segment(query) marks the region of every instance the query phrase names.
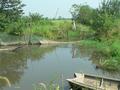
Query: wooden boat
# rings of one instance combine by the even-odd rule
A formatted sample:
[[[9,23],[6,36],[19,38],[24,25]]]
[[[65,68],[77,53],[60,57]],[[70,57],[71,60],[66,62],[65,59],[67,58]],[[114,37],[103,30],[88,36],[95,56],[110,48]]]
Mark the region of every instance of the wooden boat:
[[[120,79],[117,79],[105,77],[92,75],[84,74],[80,73],[76,73],[75,72],[74,77],[73,79],[67,79],[67,80],[69,83],[72,89],[73,90],[82,90],[84,88],[90,90],[120,90]]]

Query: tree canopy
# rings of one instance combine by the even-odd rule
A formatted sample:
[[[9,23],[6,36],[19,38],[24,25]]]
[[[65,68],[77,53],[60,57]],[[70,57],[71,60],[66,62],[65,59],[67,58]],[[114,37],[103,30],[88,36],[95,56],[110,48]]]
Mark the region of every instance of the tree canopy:
[[[19,17],[20,19],[23,14],[23,9],[22,9],[25,5],[26,4],[22,4],[21,0],[0,0],[0,31],[6,30],[5,29],[7,25],[8,27],[9,23],[15,22],[19,20]]]
[[[95,31],[96,33],[95,37],[96,35],[97,37],[95,38],[99,37],[100,38],[102,36],[106,36],[104,37],[108,36],[109,32],[111,32],[114,26],[117,19],[120,19],[120,0],[103,0],[100,4],[100,6],[98,8],[94,9],[87,5],[81,5],[77,4],[79,5],[75,4],[73,5],[71,11],[72,18],[76,20],[78,22],[82,24],[91,26]]]

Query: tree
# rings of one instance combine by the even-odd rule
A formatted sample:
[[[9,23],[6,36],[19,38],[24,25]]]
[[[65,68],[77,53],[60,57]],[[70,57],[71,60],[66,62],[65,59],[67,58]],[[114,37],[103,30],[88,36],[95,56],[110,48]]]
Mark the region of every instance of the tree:
[[[1,13],[0,14],[0,31],[4,31],[5,27],[6,29],[7,24],[5,23],[8,23],[5,17],[5,14]]]
[[[90,6],[86,5],[79,5],[75,4],[73,5],[72,6],[72,7],[70,11],[73,19],[82,24],[90,25],[92,21],[92,16],[93,10]]]
[[[38,13],[30,13],[29,16],[32,21],[33,22],[37,22],[41,20],[45,20],[44,19],[43,15],[41,15]]]
[[[77,18],[78,22],[83,23],[81,24],[91,25],[92,21],[92,16],[93,10],[90,6],[86,5],[84,5],[80,6],[80,8],[78,18],[78,20]]]
[[[79,5],[75,4],[73,4],[70,10],[70,12],[72,16],[73,29],[74,30],[78,29],[76,27],[76,22],[79,12]]]
[[[0,0],[0,31],[4,31],[6,28],[6,27],[10,26],[8,25],[14,22],[17,22],[21,17],[23,14],[22,6],[23,7],[26,5],[22,4],[21,0]]]
[[[17,21],[19,17],[20,18],[22,16],[23,12],[22,7],[26,6],[24,5],[26,4],[22,4],[21,0],[0,0],[0,12],[5,14],[6,16],[6,18],[8,18],[13,21]]]
[[[120,18],[120,0],[103,0],[103,1],[98,9],[95,10],[93,15],[94,17],[93,18],[93,22],[92,26],[96,32],[96,36],[99,37],[96,39],[99,39],[103,36],[107,38],[109,33],[110,31],[111,33],[113,26],[114,28],[114,23],[116,19]]]
[[[76,20],[79,14],[80,6],[81,5],[73,4],[70,10],[71,16],[72,14],[72,19],[75,20]]]
[[[101,4],[99,8],[99,12],[104,13],[106,13],[113,16],[117,18],[118,17],[120,16],[120,0],[103,0],[103,2]]]

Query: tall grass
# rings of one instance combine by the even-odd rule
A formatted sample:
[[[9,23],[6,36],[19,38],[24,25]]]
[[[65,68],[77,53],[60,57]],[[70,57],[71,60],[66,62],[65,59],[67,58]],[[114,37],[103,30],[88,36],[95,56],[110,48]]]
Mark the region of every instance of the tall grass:
[[[42,83],[37,84],[39,85],[34,85],[34,90],[60,90],[60,89],[59,85],[55,84],[47,84],[49,85]]]
[[[0,76],[0,79],[5,81],[8,85],[10,88],[11,86],[11,84],[8,78],[6,77]]]
[[[34,90],[64,90],[64,86],[63,75],[58,76],[60,77],[56,76],[56,78],[55,78],[51,81],[46,83],[42,83],[34,84],[33,86]]]
[[[99,52],[102,56],[103,57],[99,58],[99,61],[98,59],[101,68],[109,70],[120,70],[120,41],[119,40],[115,40],[110,43],[110,41],[108,44],[108,41],[104,42],[100,42],[92,40],[83,40],[82,42],[81,40],[81,45],[85,45],[91,47],[95,47],[98,54]]]
[[[68,33],[66,32],[71,30],[71,22],[70,21],[58,20],[50,20],[52,21],[47,20],[47,22],[45,19],[45,23],[43,20],[44,23],[40,23],[43,21],[40,21],[36,23],[33,24],[30,29],[31,29],[31,33],[38,36],[45,38],[51,39],[55,40],[61,38],[65,38],[67,34]]]

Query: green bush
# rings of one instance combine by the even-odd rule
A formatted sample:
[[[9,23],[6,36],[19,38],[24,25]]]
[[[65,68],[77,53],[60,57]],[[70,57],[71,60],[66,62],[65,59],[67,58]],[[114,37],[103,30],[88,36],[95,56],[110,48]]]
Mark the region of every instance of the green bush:
[[[7,26],[6,31],[7,32],[10,34],[14,35],[18,35],[19,36],[23,35],[23,31],[27,28],[25,22],[21,19],[16,22],[13,22]]]

